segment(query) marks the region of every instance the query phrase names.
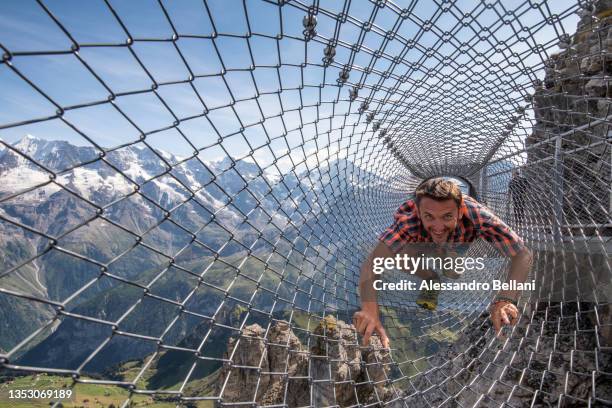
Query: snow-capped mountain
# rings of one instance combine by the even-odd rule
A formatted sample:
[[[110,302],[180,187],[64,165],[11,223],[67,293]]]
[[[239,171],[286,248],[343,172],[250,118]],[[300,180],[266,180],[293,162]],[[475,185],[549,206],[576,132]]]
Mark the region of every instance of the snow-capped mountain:
[[[0,146],[0,199],[14,194],[22,201],[40,201],[64,188],[102,207],[113,201],[130,193],[138,186],[144,194],[150,193],[154,199],[164,196],[164,206],[168,209],[186,200],[192,192],[196,193],[195,199],[213,212],[231,203],[229,210],[251,211],[259,199],[261,207],[271,212],[277,212],[278,202],[294,206],[310,192],[341,192],[354,187],[359,188],[365,179],[371,184],[385,181],[370,174],[364,177],[364,171],[346,159],[335,160],[324,166],[299,174],[291,172],[282,176],[270,172],[249,161],[232,159],[228,157],[212,162],[195,158],[185,161],[181,157],[159,150],[153,150],[141,143],[106,153],[101,160],[102,152],[91,146],[77,146],[61,140],[50,141],[27,135],[12,146],[16,151]],[[310,197],[310,204],[319,210],[317,200]],[[244,190],[248,183],[248,193]]]
[[[195,158],[183,162],[183,158],[161,151],[154,151],[144,145],[130,146],[105,154],[103,159],[94,147],[76,146],[64,141],[50,141],[28,136],[9,147],[0,145],[0,272],[20,267],[0,279],[0,286],[17,292],[61,301],[97,276],[92,265],[56,251],[47,252],[51,236],[58,239],[58,246],[86,258],[107,264],[135,244],[135,233],[146,244],[169,256],[175,256],[176,263],[200,273],[213,250],[225,257],[245,250],[244,246],[229,242],[231,237],[258,250],[264,242],[257,241],[259,230],[269,239],[288,224],[288,218],[299,209],[299,202],[287,201],[299,184],[296,177],[268,178],[255,163],[227,158],[214,162],[204,162]],[[24,309],[18,298],[0,295],[0,309],[17,322],[13,331],[2,330],[0,349],[7,350],[50,316],[51,311],[42,304],[28,303],[32,308]],[[154,270],[159,270],[162,259],[150,250],[134,249],[110,266],[115,274],[136,281],[149,281]],[[117,282],[103,278],[99,286],[78,298],[83,301],[106,291]],[[176,225],[195,233],[201,245],[189,245],[191,237]],[[103,209],[103,220],[99,216],[99,208]],[[165,211],[171,215],[165,222]]]
[[[0,150],[0,201],[0,213],[45,234],[60,236],[69,227],[81,223],[101,209],[106,217],[139,235],[158,224],[164,212],[170,213],[170,219],[196,233],[211,223],[222,229],[240,234],[255,234],[254,228],[265,233],[267,228],[277,234],[291,224],[292,235],[296,234],[296,226],[317,224],[317,218],[351,196],[384,180],[357,167],[350,160],[338,159],[305,173],[297,174],[273,175],[253,162],[226,157],[217,161],[203,161],[196,157],[187,159],[163,151],[153,150],[142,143],[103,153],[92,146],[77,146],[62,140],[49,141],[28,135],[15,144]]]
[[[196,201],[213,213],[224,207],[234,214],[236,209],[248,211],[256,199],[263,199],[262,205],[273,212],[272,203],[265,199],[279,182],[266,177],[256,164],[241,160],[235,161],[227,157],[216,162],[201,161],[195,158],[180,164],[182,158],[163,151],[154,151],[144,145],[130,146],[107,153],[104,159],[100,159],[101,152],[93,147],[75,146],[65,141],[48,141],[28,135],[12,146],[18,151],[5,148],[0,151],[0,198],[17,194],[16,200],[23,202],[39,202],[60,191],[62,187],[102,207],[133,192],[138,187],[146,197],[168,210],[186,201],[193,192]],[[244,190],[245,183],[249,184],[250,197],[238,194]],[[230,201],[232,206],[226,207]]]
[[[271,240],[281,232],[290,240],[297,236],[299,228],[314,223],[323,205],[329,205],[330,196],[319,202],[318,192],[322,179],[319,169],[317,189],[305,183],[306,177],[292,173],[282,176],[272,176],[253,162],[228,158],[211,162],[192,158],[188,160],[166,152],[153,150],[143,144],[129,146],[103,154],[93,146],[76,146],[65,141],[47,141],[29,135],[0,151],[0,215],[15,222],[0,222],[0,237],[15,236],[15,241],[24,247],[20,256],[6,254],[13,253],[0,243],[0,249],[5,255],[5,265],[9,268],[22,262],[44,249],[48,243],[47,235],[61,240],[60,244],[84,256],[106,253],[96,259],[103,263],[113,257],[106,249],[118,246],[114,240],[128,234],[101,219],[98,215],[139,236],[146,242],[164,253],[172,254],[185,246],[186,233],[177,229],[172,223],[163,221],[167,212],[172,222],[198,235],[198,239],[214,250],[223,247],[233,233],[244,245],[265,245],[257,238],[260,232]],[[246,248],[238,244],[224,247],[223,256]],[[24,225],[41,234],[32,234],[15,225]]]
[[[203,161],[196,157],[187,159],[166,152],[152,149],[141,143],[104,153],[91,146],[77,146],[62,140],[50,141],[27,135],[15,144],[0,150],[0,201],[0,214],[50,236],[60,237],[69,228],[97,218],[95,214],[102,209],[104,217],[139,235],[151,230],[156,233],[166,228],[165,234],[170,246],[181,234],[170,232],[168,223],[161,223],[164,213],[170,213],[170,219],[194,233],[226,230],[216,239],[209,238],[216,234],[205,234],[204,241],[217,244],[228,239],[230,233],[240,236],[245,244],[251,243],[259,230],[266,236],[277,236],[281,230],[290,239],[296,238],[300,225],[317,232],[318,237],[328,236],[326,241],[343,239],[325,231],[333,228],[332,222],[325,221],[325,214],[334,213],[333,218],[348,225],[356,221],[341,210],[347,201],[358,195],[368,195],[367,191],[385,180],[356,166],[350,160],[338,159],[299,174],[292,172],[280,176],[260,167],[254,162],[227,157],[216,161]],[[29,240],[36,246],[43,244],[38,235]],[[81,228],[77,228],[71,235],[79,236]],[[160,234],[148,233],[158,239]]]
[[[363,187],[352,180],[378,180],[346,160],[333,161],[308,173],[276,175],[250,161],[227,158],[212,162],[183,158],[142,145],[130,146],[103,154],[94,147],[76,146],[64,141],[50,141],[27,136],[9,147],[0,147],[0,272],[15,267],[19,268],[0,279],[0,287],[61,302],[94,279],[98,282],[67,305],[68,310],[91,309],[91,316],[106,318],[122,311],[123,292],[133,290],[107,277],[99,278],[99,267],[56,250],[48,251],[51,236],[56,239],[59,247],[87,259],[106,265],[112,273],[130,281],[146,284],[167,265],[168,260],[136,243],[140,242],[174,259],[175,264],[199,274],[207,269],[213,252],[222,258],[246,254],[245,245],[260,255],[269,255],[272,241],[278,254],[318,253],[318,262],[331,244],[337,249],[369,225],[356,217],[368,217],[367,210],[360,214],[346,213],[347,200],[353,200]],[[8,322],[14,322],[14,330],[0,331],[0,349],[9,350],[55,313],[43,304],[30,301],[25,309],[20,299],[0,294],[0,311]],[[188,276],[173,273],[166,276],[177,280],[163,283],[165,297],[180,299],[181,291],[194,288]],[[84,329],[63,325],[55,330],[69,340]],[[52,339],[39,345],[41,353],[54,357]],[[199,244],[194,245],[185,229],[196,234]],[[230,279],[235,274],[229,270],[219,274]],[[196,307],[206,308],[205,297]],[[129,357],[119,352],[117,359]],[[359,177],[348,177],[363,172]]]

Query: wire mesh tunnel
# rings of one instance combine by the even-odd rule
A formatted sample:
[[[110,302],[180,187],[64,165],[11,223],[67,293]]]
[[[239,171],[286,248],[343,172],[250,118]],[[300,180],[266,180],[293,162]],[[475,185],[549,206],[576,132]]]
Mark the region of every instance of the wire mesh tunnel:
[[[585,1],[299,1],[4,2],[0,5],[2,106],[0,129],[0,402],[11,387],[29,388],[44,375],[47,387],[74,391],[77,406],[87,399],[122,406],[404,406],[408,407],[499,406],[602,406],[612,404],[611,231],[612,1]],[[351,318],[360,305],[358,290],[360,267],[401,203],[411,196],[417,183],[434,176],[452,177],[521,236],[535,256],[531,276],[537,289],[522,292],[519,323],[496,339],[486,312],[496,292],[492,289],[444,293],[435,312],[418,308],[414,291],[380,291],[381,317],[391,339],[391,351],[382,349],[378,338],[362,347]],[[475,241],[468,255],[487,259],[485,269],[464,274],[461,282],[505,280],[509,262],[483,241]],[[67,405],[55,395],[51,403]]]

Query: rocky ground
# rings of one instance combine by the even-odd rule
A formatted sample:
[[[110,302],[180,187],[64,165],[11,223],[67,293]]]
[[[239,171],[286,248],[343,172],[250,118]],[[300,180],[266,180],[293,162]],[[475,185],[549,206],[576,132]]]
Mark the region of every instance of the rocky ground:
[[[384,350],[378,338],[373,336],[368,347],[360,347],[354,326],[327,315],[310,335],[309,346],[302,344],[287,322],[279,321],[267,330],[256,324],[245,327],[241,336],[230,340],[224,358],[232,362],[222,367],[217,390],[225,406],[241,402],[252,402],[262,405],[285,404],[290,407],[307,406],[348,406],[382,403],[387,406],[428,407],[442,405],[451,407],[468,406],[496,406],[506,401],[516,406],[546,407],[550,406],[573,407],[602,405],[612,400],[612,355],[595,330],[597,316],[595,304],[549,304],[539,303],[526,308],[517,327],[502,340],[493,337],[488,315],[484,313],[472,322],[452,345],[431,356],[424,356],[428,368],[409,378],[402,376],[391,352]]]

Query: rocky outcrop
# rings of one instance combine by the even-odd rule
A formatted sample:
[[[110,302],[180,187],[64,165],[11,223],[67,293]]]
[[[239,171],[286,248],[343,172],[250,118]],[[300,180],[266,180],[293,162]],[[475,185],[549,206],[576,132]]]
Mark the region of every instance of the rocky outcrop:
[[[266,331],[258,325],[251,325],[243,329],[241,338],[235,339],[230,339],[227,352],[224,358],[228,358],[232,363],[226,364],[222,370],[219,384],[223,386],[224,399],[228,402],[235,402],[260,400],[267,389],[270,381],[269,364],[266,345],[263,339]],[[252,395],[257,389],[257,396]],[[267,371],[263,376],[262,371]],[[232,369],[232,365],[237,367]]]
[[[575,35],[560,38],[559,47],[562,51],[551,56],[544,62],[545,78],[534,82],[536,89],[533,99],[536,123],[532,133],[526,140],[528,158],[526,173],[537,182],[533,183],[535,191],[530,192],[530,196],[545,194],[551,197],[550,192],[557,179],[562,179],[565,187],[562,192],[564,199],[563,211],[565,224],[603,224],[608,222],[608,209],[600,204],[609,202],[610,168],[610,153],[606,141],[612,134],[609,128],[610,102],[612,95],[612,82],[610,78],[612,71],[612,0],[601,0],[594,2],[586,2],[580,13],[581,17]],[[553,198],[534,206],[531,216],[540,221],[553,221]],[[562,141],[562,175],[555,177],[555,167],[553,159],[555,152],[555,136],[564,134]]]
[[[354,326],[336,320],[328,315],[317,327],[313,333],[314,345],[311,349],[311,372],[314,380],[313,393],[313,406],[328,406],[333,405],[348,406],[363,403],[388,400],[392,393],[386,386],[386,382],[389,378],[391,360],[388,351],[384,351],[379,338],[371,337],[368,349],[360,347]]]
[[[239,337],[230,339],[225,357],[230,362],[222,369],[218,389],[224,403],[255,401],[258,405],[286,404],[290,407],[299,406],[348,406],[389,400],[392,396],[389,381],[391,359],[388,351],[383,349],[379,339],[373,336],[368,347],[360,347],[354,326],[327,315],[310,335],[311,349],[304,347],[287,322],[279,321],[267,331],[257,324],[247,326]]]

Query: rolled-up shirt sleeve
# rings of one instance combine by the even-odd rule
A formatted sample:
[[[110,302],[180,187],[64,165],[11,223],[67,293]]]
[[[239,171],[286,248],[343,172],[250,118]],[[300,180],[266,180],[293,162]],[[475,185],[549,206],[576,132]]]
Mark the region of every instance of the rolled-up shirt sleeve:
[[[498,217],[485,207],[480,208],[480,214],[479,236],[494,246],[502,255],[510,257],[516,255],[526,247],[523,241],[513,230]]]
[[[414,242],[413,233],[418,230],[418,217],[416,213],[416,206],[411,199],[400,206],[394,215],[394,223],[389,227],[379,236],[379,240],[387,245],[391,251],[398,252],[405,243]]]

